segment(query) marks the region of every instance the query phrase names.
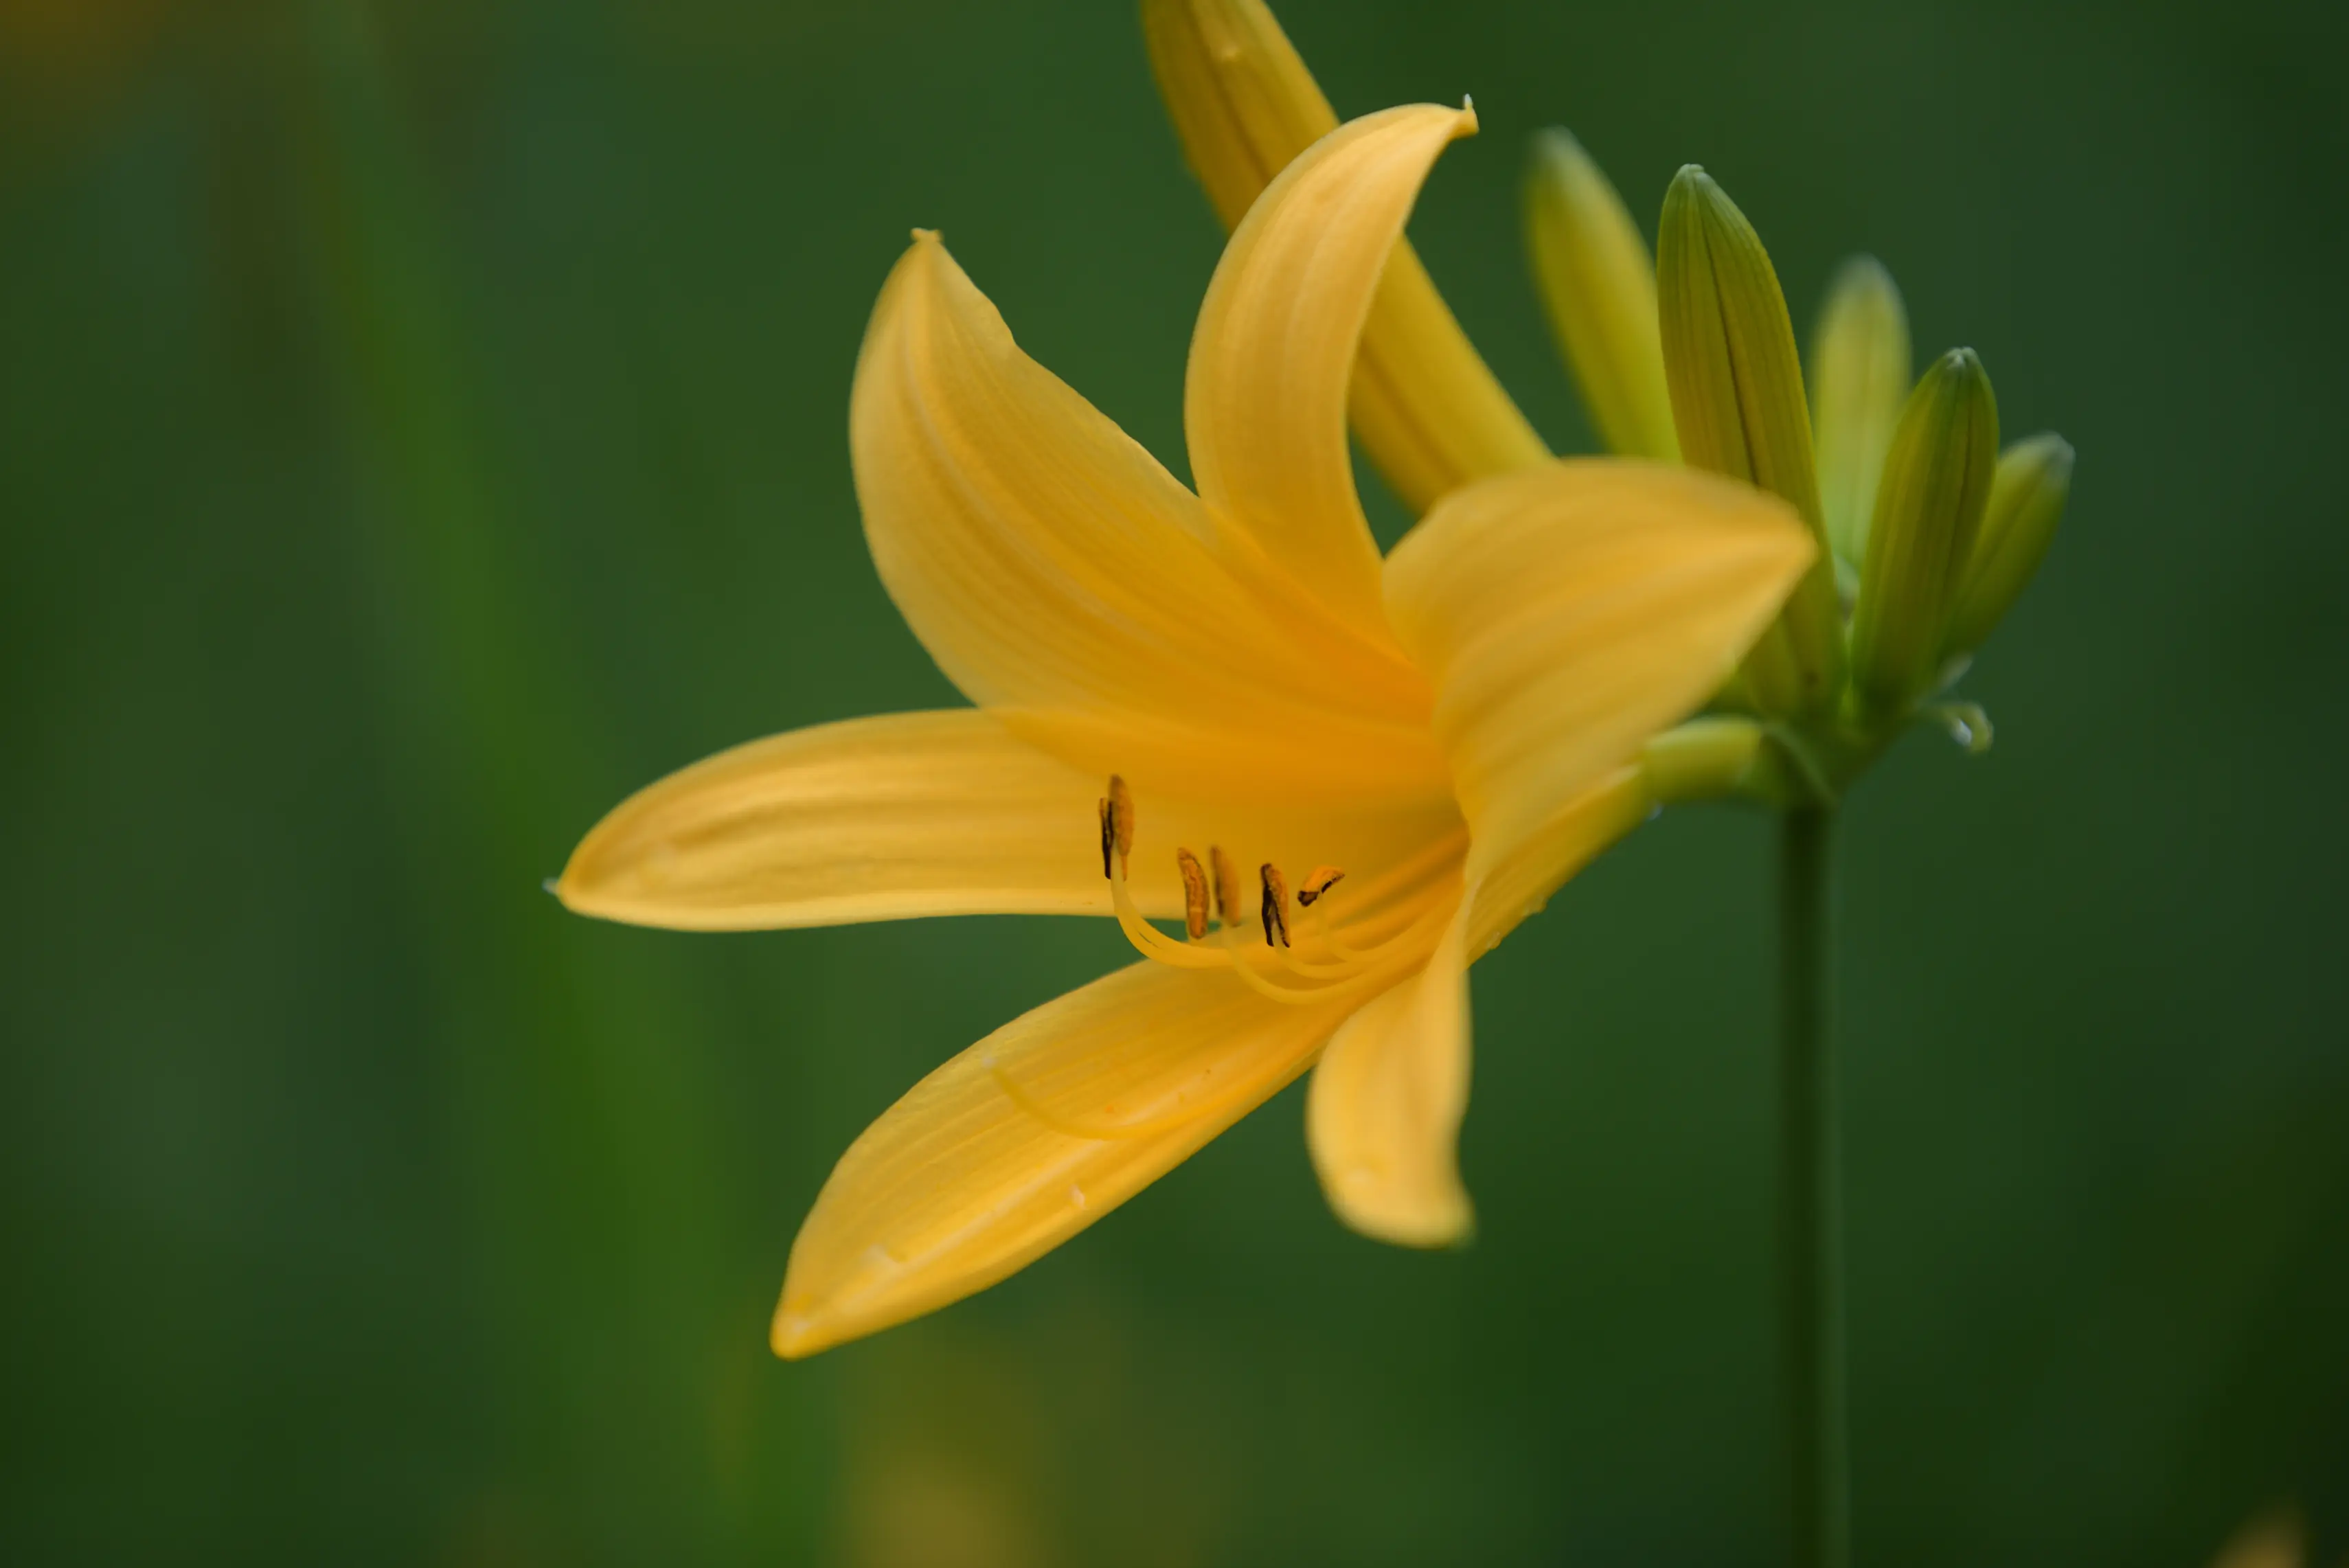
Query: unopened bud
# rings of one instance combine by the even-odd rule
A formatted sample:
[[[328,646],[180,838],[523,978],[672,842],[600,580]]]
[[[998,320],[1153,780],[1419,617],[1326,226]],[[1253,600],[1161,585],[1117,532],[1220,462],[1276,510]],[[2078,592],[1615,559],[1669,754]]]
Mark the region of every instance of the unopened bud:
[[[1904,406],[1883,466],[1852,627],[1852,681],[1864,707],[1879,712],[1901,709],[1927,688],[1937,671],[1962,571],[1972,553],[1992,488],[1997,449],[1997,410],[1990,380],[1974,351],[1960,348],[1943,356],[1927,371]]]
[[[1665,199],[1658,242],[1659,317],[1665,369],[1682,455],[1690,465],[1739,479],[1783,497],[1824,538],[1804,381],[1791,324],[1774,269],[1754,229],[1720,187],[1698,166],[1689,165],[1675,178]],[[1796,715],[1813,710],[1834,690],[1840,674],[1839,615],[1830,552],[1823,547],[1775,626],[1748,657],[1743,675],[1754,701],[1769,712]]]
[[[2034,574],[2048,550],[2067,503],[2075,459],[2074,449],[2058,435],[2036,435],[2008,449],[1999,459],[1981,528],[1964,572],[1947,634],[1945,654],[1969,653],[1982,644]]]
[[[1301,58],[1262,0],[1143,0],[1143,24],[1149,54],[1168,112],[1192,167],[1227,231],[1236,226],[1265,186],[1300,152],[1338,126],[1338,117]]]
[[[1865,559],[1866,542],[1885,456],[1912,381],[1909,334],[1901,295],[1888,271],[1872,257],[1858,256],[1845,263],[1831,282],[1814,340],[1809,376],[1820,500],[1826,536],[1839,558],[1856,565]]]
[[[1535,136],[1525,188],[1525,220],[1534,276],[1556,336],[1597,430],[1612,452],[1675,462],[1680,457],[1658,328],[1655,271],[1647,245],[1613,185],[1569,132],[1554,128]]]

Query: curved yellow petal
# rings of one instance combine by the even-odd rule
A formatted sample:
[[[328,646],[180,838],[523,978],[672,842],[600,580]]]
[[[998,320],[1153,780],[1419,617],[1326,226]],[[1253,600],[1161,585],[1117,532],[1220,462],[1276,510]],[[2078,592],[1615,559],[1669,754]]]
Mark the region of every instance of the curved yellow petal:
[[[1355,430],[1374,464],[1409,508],[1423,512],[1441,495],[1475,479],[1542,461],[1548,450],[1471,345],[1408,241],[1397,240],[1381,279],[1351,374],[1350,409]],[[1154,74],[1185,154],[1227,231],[1236,227],[1276,174],[1340,123],[1308,69],[1262,0],[1143,0],[1143,21]]]
[[[574,851],[554,891],[574,912],[633,923],[696,930],[761,929],[977,913],[1111,914],[1100,859],[1095,811],[1108,769],[1082,771],[1022,739],[998,717],[978,710],[947,710],[864,718],[791,732],[732,748],[677,772],[632,796],[601,820]],[[1332,808],[1278,799],[1234,804],[1144,789],[1139,791],[1139,828],[1130,884],[1145,913],[1172,918],[1184,909],[1174,850],[1221,844],[1241,863],[1340,864],[1366,872],[1402,862],[1460,826],[1447,799],[1414,808]]]
[[[1188,722],[1136,711],[1120,712],[999,708],[991,710],[1015,733],[1093,775],[1119,771],[1149,794],[1222,800],[1243,811],[1260,800],[1308,805],[1335,813],[1384,805],[1420,816],[1450,811],[1451,787],[1444,759],[1424,717],[1413,722],[1356,721],[1321,710],[1298,713],[1289,723]]]
[[[1441,1246],[1463,1241],[1473,1226],[1473,1208],[1457,1170],[1456,1136],[1467,1104],[1470,1073],[1470,1028],[1465,942],[1471,900],[1464,899],[1423,971],[1363,1006],[1339,1027],[1314,1074],[1308,1094],[1308,1140],[1318,1174],[1331,1206],[1346,1223],[1368,1235],[1405,1245]]]
[[[998,313],[932,235],[921,235],[890,275],[867,331],[852,399],[852,448],[866,534],[883,581],[917,635],[956,685],[982,705],[1145,718],[1196,767],[1224,762],[1232,789],[1260,792],[1289,759],[1310,765],[1318,744],[1336,755],[1361,748],[1361,733],[1420,727],[1430,701],[1425,683],[1395,650],[1334,627],[1265,570],[1259,554],[1213,524],[1198,500],[1100,412],[1019,351]],[[1428,771],[1425,753],[1405,765]]]
[[[1446,1246],[1465,1238],[1473,1225],[1473,1208],[1457,1170],[1456,1142],[1470,1088],[1471,1026],[1465,970],[1588,862],[1645,819],[1652,804],[1638,768],[1618,768],[1557,808],[1516,841],[1463,900],[1423,972],[1365,1006],[1337,1030],[1314,1073],[1308,1098],[1309,1142],[1326,1195],[1344,1222],[1367,1234],[1408,1245]]]
[[[1450,497],[1396,550],[1386,569],[1387,604],[1398,634],[1437,682],[1436,729],[1446,748],[1474,841],[1467,872],[1472,884],[1506,861],[1563,804],[1632,758],[1648,736],[1702,705],[1774,614],[1816,551],[1809,531],[1785,503],[1749,487],[1691,470],[1608,459],[1573,459],[1484,482]]]
[[[1235,524],[1309,594],[1374,643],[1387,640],[1379,598],[1380,558],[1356,493],[1346,438],[1346,390],[1373,295],[1421,185],[1445,144],[1475,129],[1473,112],[1409,105],[1351,121],[1315,144],[1275,179],[1235,232],[1208,290],[1194,335],[1185,389],[1185,424],[1194,474],[1201,497]]]
[[[833,1171],[794,1243],[771,1337],[777,1354],[796,1358],[934,1310],[998,1282],[1104,1215],[1294,1078],[1310,1061],[1345,1009],[1284,1006],[1263,999],[1226,972],[1169,969],[1145,961],[1030,1012],[934,1071],[861,1136]]]

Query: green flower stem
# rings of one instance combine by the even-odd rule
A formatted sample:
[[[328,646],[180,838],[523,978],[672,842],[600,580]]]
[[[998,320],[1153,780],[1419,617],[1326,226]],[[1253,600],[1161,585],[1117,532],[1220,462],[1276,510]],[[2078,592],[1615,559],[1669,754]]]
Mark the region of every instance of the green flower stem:
[[[1848,1471],[1840,1235],[1841,1195],[1832,1000],[1832,809],[1807,805],[1780,815],[1780,1234],[1784,1344],[1797,1568],[1845,1568],[1849,1560]]]

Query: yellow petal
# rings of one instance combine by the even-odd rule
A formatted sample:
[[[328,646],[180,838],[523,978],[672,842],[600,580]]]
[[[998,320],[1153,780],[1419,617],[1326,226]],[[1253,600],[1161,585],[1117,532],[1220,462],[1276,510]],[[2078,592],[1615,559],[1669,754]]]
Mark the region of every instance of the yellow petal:
[[[622,802],[581,841],[555,889],[574,912],[635,923],[698,930],[742,930],[978,913],[1110,914],[1112,903],[1100,860],[1094,808],[1109,769],[1085,772],[1020,739],[999,718],[974,709],[869,717],[796,731],[730,749],[673,774]],[[1143,791],[1131,881],[1138,903],[1152,915],[1176,916],[1183,908],[1174,850],[1220,843],[1243,864],[1337,862],[1367,872],[1402,861],[1459,826],[1447,800],[1417,809],[1331,809],[1276,799],[1234,804]]]
[[[1370,642],[1387,641],[1379,602],[1380,556],[1359,504],[1346,438],[1346,387],[1371,301],[1421,184],[1445,144],[1475,129],[1473,113],[1413,105],[1355,119],[1316,144],[1276,179],[1237,231],[1210,285],[1194,334],[1185,393],[1185,420],[1194,474],[1201,496],[1257,544],[1293,581],[1299,592],[1326,604]]]
[[[1691,470],[1608,459],[1575,459],[1484,482],[1448,498],[1396,551],[1387,565],[1387,603],[1398,634],[1437,682],[1436,730],[1447,751],[1473,840],[1468,875],[1472,884],[1500,865],[1563,804],[1632,758],[1648,737],[1701,705],[1770,619],[1815,553],[1810,532],[1785,503],[1751,488]]]
[[[1524,191],[1525,219],[1535,278],[1552,326],[1595,426],[1611,451],[1619,455],[1676,462],[1680,455],[1662,357],[1654,265],[1640,231],[1607,176],[1568,132],[1555,128],[1537,135]]]
[[[1610,770],[1593,785],[1573,796],[1516,841],[1509,851],[1495,860],[1477,887],[1469,919],[1465,949],[1473,958],[1491,950],[1523,920],[1540,911],[1553,893],[1597,856],[1646,820],[1656,802],[1641,768],[1627,767]]]
[[[1470,910],[1464,899],[1423,972],[1361,1007],[1338,1029],[1315,1072],[1308,1097],[1308,1139],[1318,1173],[1331,1206],[1346,1223],[1369,1235],[1406,1245],[1442,1246],[1463,1240],[1473,1226],[1473,1209],[1457,1169],[1456,1137],[1467,1103],[1470,1075],[1470,1025],[1464,943]]]
[[[1440,495],[1475,479],[1539,462],[1547,450],[1468,341],[1408,242],[1397,241],[1381,282],[1351,377],[1350,407],[1354,427],[1373,462],[1407,506],[1423,512]],[[1326,98],[1262,0],[1143,0],[1143,25],[1155,76],[1185,154],[1226,229],[1234,229],[1275,176],[1339,123]]]
[[[1290,1006],[1264,1000],[1226,972],[1169,969],[1145,961],[1030,1012],[933,1072],[856,1140],[831,1175],[794,1243],[771,1337],[777,1354],[795,1358],[932,1311],[1002,1279],[1108,1212],[1294,1078],[1327,1038],[1345,1008]]]
[[[991,710],[1013,732],[1094,776],[1118,771],[1153,798],[1177,797],[1223,801],[1243,811],[1260,802],[1279,801],[1340,814],[1381,805],[1423,818],[1450,812],[1451,786],[1444,761],[1424,718],[1388,723],[1300,709],[1288,717],[1229,712],[1198,724],[1170,720],[1138,710],[1113,712],[999,708]]]
[[[1884,459],[1911,383],[1910,344],[1902,298],[1888,271],[1872,256],[1857,256],[1843,263],[1831,282],[1813,346],[1810,375],[1818,484],[1826,537],[1840,558],[1856,565],[1863,560]]]
[[[1249,547],[1213,523],[1198,501],[1112,423],[1018,349],[999,315],[934,237],[921,235],[892,273],[867,331],[852,401],[852,445],[867,537],[883,580],[912,627],[948,676],[982,705],[1147,718],[1170,749],[1198,764],[1230,759],[1234,788],[1281,784],[1283,758],[1311,767],[1319,741],[1338,756],[1362,748],[1359,732],[1418,726],[1429,701],[1423,679],[1397,654],[1310,612]]]

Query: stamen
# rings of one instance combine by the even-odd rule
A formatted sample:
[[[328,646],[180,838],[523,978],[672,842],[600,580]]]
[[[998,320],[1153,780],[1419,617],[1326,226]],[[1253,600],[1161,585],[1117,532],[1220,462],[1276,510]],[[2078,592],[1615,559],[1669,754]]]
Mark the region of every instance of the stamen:
[[[1261,896],[1261,917],[1267,945],[1289,946],[1288,913],[1288,889],[1278,870],[1271,861],[1260,865]]]
[[[1297,902],[1301,906],[1309,908],[1346,874],[1341,869],[1327,865],[1318,867],[1306,877],[1297,891]]]
[[[1225,927],[1232,927],[1243,922],[1240,885],[1234,864],[1219,845],[1211,844],[1210,852],[1216,917]]]
[[[1135,816],[1132,798],[1121,776],[1113,774],[1109,779],[1110,825],[1113,830],[1114,843],[1121,872],[1130,874],[1129,860],[1134,835]]]
[[[1276,863],[1259,865],[1261,918],[1267,951],[1259,954],[1239,937],[1245,924],[1236,871],[1220,845],[1209,845],[1211,873],[1189,850],[1178,847],[1174,854],[1185,889],[1185,941],[1177,941],[1153,925],[1135,903],[1127,882],[1136,812],[1123,778],[1112,775],[1097,806],[1105,878],[1111,882],[1113,909],[1123,934],[1143,956],[1182,969],[1233,968],[1244,984],[1270,1000],[1291,1006],[1328,1006],[1390,985],[1424,960],[1429,940],[1453,908],[1428,882],[1466,836],[1457,831],[1373,877],[1349,899],[1355,911],[1346,928],[1363,946],[1350,945],[1334,933],[1321,902],[1345,873],[1337,866],[1319,865],[1304,882],[1298,903],[1309,913],[1313,939],[1307,950],[1294,951],[1288,883]],[[1088,1137],[1133,1136],[1158,1122],[1154,1119],[1123,1127],[1072,1122],[1063,1130]],[[1211,903],[1221,929],[1213,944],[1206,943]],[[1004,1087],[1024,1104],[1030,1099],[1007,1080]],[[1303,984],[1275,983],[1275,969]],[[1040,1106],[1029,1106],[1049,1122],[1056,1119]]]
[[[1181,968],[1214,968],[1227,965],[1231,960],[1227,954],[1175,942],[1152,926],[1134,903],[1123,875],[1112,878],[1113,910],[1125,935],[1143,955]]]
[[[1185,848],[1177,848],[1176,858],[1185,890],[1186,934],[1189,941],[1196,944],[1206,936],[1207,928],[1209,896],[1206,874],[1196,858]]]

